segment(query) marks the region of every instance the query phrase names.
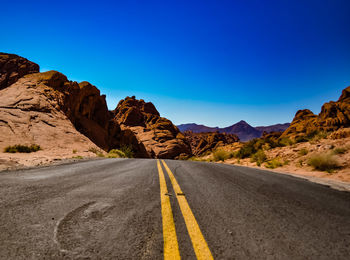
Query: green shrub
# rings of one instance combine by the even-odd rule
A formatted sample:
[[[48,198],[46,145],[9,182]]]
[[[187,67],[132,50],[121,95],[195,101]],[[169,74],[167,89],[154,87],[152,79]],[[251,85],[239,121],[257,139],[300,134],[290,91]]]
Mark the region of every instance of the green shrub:
[[[214,161],[224,161],[230,157],[229,152],[228,152],[224,150],[220,149],[213,152],[213,157]]]
[[[252,162],[256,162],[259,167],[263,162],[265,162],[267,158],[266,155],[263,150],[260,150],[258,151],[253,155],[251,160]]]
[[[132,149],[132,146],[128,145],[125,145],[121,147],[120,150],[124,153],[126,158],[132,158],[134,157],[134,153]]]
[[[19,145],[9,146],[5,147],[4,152],[9,153],[28,153],[35,152],[41,150],[41,147],[39,145],[33,144],[29,146],[23,145]]]
[[[299,159],[297,166],[300,167],[304,166],[303,165],[303,160],[301,159]]]
[[[348,150],[348,148],[346,147],[337,147],[339,148],[335,148],[332,152],[334,155],[341,154],[345,154]]]
[[[107,156],[109,158],[133,158],[133,152],[131,146],[123,146],[119,149],[114,149],[110,150]]]
[[[307,155],[309,151],[305,148],[301,148],[303,149],[299,150],[298,154],[301,156]]]
[[[284,160],[283,165],[289,165],[290,163],[291,162],[287,159],[288,160]]]
[[[265,163],[265,165],[267,168],[274,169],[278,167],[281,167],[283,165],[281,161],[277,158],[273,158],[275,159],[270,160]]]
[[[308,165],[312,166],[315,170],[325,171],[328,172],[332,172],[336,169],[340,168],[340,165],[337,159],[334,155],[330,154],[326,153],[328,154],[316,154],[309,158],[308,163]]]
[[[295,142],[297,143],[306,142],[310,140],[304,135],[300,135],[302,136],[298,136],[295,138]]]
[[[278,141],[278,146],[282,147],[287,146],[294,144],[293,140],[291,140],[291,139],[287,137],[282,137],[284,138],[280,138]]]
[[[126,156],[121,150],[117,149],[114,149],[110,150],[107,156],[109,158],[125,158]]]
[[[71,158],[75,159],[83,159],[83,157],[81,156],[75,156]]]

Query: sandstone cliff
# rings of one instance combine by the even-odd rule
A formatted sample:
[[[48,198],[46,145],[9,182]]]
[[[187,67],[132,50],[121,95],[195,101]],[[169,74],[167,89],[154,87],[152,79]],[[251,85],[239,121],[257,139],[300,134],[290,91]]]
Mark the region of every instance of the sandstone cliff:
[[[128,145],[133,151],[135,157],[156,158],[172,158],[190,155],[191,151],[184,138],[177,128],[168,119],[160,117],[158,112],[153,104],[128,98],[121,101],[117,109],[113,112],[108,110],[105,98],[96,87],[87,82],[78,83],[68,80],[66,76],[56,71],[50,71],[38,74],[39,66],[17,55],[1,54],[0,59],[1,78],[0,103],[0,150],[9,145],[22,144],[38,144],[45,150],[62,149],[73,149],[77,147],[86,150],[90,147],[98,147],[106,151]]]
[[[115,118],[121,126],[122,129],[130,129],[136,136],[140,143],[144,144],[149,156],[155,158],[174,158],[185,157],[191,154],[191,150],[184,137],[176,126],[169,120],[160,116],[160,115],[152,103],[142,100],[138,100],[134,97],[128,97],[120,101],[117,107],[113,112]]]

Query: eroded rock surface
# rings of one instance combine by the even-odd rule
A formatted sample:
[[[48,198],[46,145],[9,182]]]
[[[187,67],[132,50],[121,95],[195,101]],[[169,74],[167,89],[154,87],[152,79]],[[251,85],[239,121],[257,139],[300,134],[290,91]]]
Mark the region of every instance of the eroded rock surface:
[[[120,101],[116,109],[113,111],[115,118],[118,122],[123,130],[130,129],[136,136],[139,142],[144,144],[145,147],[149,156],[155,158],[176,158],[191,155],[191,150],[189,145],[188,145],[184,136],[174,124],[168,119],[161,117],[154,105],[150,102],[146,102],[143,100],[138,100],[134,97],[128,97]]]
[[[230,134],[215,132],[194,133],[191,131],[185,131],[184,133],[186,140],[190,143],[193,155],[199,156],[204,154],[209,151],[213,151],[218,148],[222,146],[234,143],[239,141],[239,140],[238,136],[234,134]]]
[[[28,60],[17,55],[4,53],[0,53],[0,90],[5,88],[16,82],[20,78],[27,74],[39,72],[39,65],[36,64]]]
[[[121,130],[117,121],[112,118],[112,114],[108,110],[104,95],[100,96],[100,91],[94,86],[87,82],[78,83],[69,80],[62,74],[56,71],[47,71],[49,72],[30,74],[25,76],[20,79],[14,84],[1,91],[0,110],[1,119],[0,124],[0,130],[2,138],[0,145],[0,149],[7,145],[35,143],[50,149],[60,146],[64,147],[69,146],[79,147],[80,143],[93,148],[95,144],[106,151],[113,148],[117,148],[123,145],[131,145],[134,151],[136,156],[143,157],[147,156],[143,145],[138,143],[136,137],[132,132]]]
[[[345,128],[350,127],[350,86],[343,90],[339,100],[335,102],[333,101],[324,104],[319,115],[316,115],[309,110],[308,109],[300,110],[297,112],[289,128],[284,132],[282,136],[290,136],[292,137],[306,135],[312,133],[316,131],[334,131],[340,128]]]

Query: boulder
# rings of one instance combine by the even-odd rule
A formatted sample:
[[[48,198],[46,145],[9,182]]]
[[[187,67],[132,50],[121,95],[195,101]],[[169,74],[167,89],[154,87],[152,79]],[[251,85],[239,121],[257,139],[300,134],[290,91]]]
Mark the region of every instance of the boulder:
[[[134,97],[127,97],[119,102],[118,106],[113,112],[115,120],[118,122],[123,130],[129,129],[135,134],[139,142],[143,144],[147,151],[149,157],[156,158],[177,158],[191,155],[191,150],[189,145],[186,141],[184,136],[180,132],[178,128],[169,120],[160,116],[154,105],[150,102],[146,102],[143,100],[138,100]]]

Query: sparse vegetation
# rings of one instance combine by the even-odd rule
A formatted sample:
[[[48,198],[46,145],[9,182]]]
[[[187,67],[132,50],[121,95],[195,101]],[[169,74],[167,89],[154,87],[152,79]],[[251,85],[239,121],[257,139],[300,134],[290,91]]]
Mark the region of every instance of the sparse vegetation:
[[[318,130],[311,132],[311,133],[299,135],[300,136],[295,137],[295,141],[296,143],[305,142],[316,142],[322,139],[324,139],[328,137],[329,133],[325,131],[319,131]]]
[[[119,149],[113,149],[109,151],[107,157],[110,158],[133,158],[133,152],[131,147],[129,146],[123,146]]]
[[[301,158],[298,162],[297,166],[300,167],[304,166],[303,165],[303,160]]]
[[[81,156],[75,156],[71,158],[75,159],[83,159],[83,157]]]
[[[19,145],[9,146],[5,147],[4,152],[9,153],[28,153],[35,152],[41,150],[41,148],[40,146],[36,144],[33,144],[29,146],[25,145]]]
[[[265,165],[267,168],[274,169],[282,166],[283,165],[279,158],[275,158],[271,160],[270,160],[265,163]]]
[[[131,146],[129,145],[125,145],[120,148],[120,150],[125,154],[126,158],[132,158],[134,157],[134,153]]]
[[[242,159],[246,158],[251,157],[260,150],[267,150],[278,147],[282,147],[291,145],[295,143],[294,141],[287,137],[279,138],[271,136],[272,137],[258,138],[254,139],[247,142],[234,154],[234,157]]]
[[[78,150],[74,149],[72,150],[73,154],[76,154],[78,152],[76,151]]]
[[[340,165],[337,159],[333,154],[328,153],[326,154],[316,154],[310,157],[308,161],[308,165],[312,166],[315,170],[325,171],[330,173],[339,168],[340,168]]]
[[[262,163],[266,161],[267,158],[265,152],[263,150],[259,150],[254,154],[253,155],[251,159],[252,162],[256,162],[257,166],[261,166]]]
[[[217,150],[213,152],[213,157],[214,161],[224,161],[230,157],[230,153],[224,150],[220,149]]]
[[[87,150],[90,152],[97,154],[99,152],[100,152],[97,148],[93,147],[91,147]]]
[[[106,156],[102,153],[104,152],[102,152],[98,149],[94,147],[91,147],[87,150],[90,152],[94,153],[99,157],[104,157]]]
[[[307,150],[309,149],[303,148],[301,149],[300,149],[298,153],[300,156],[304,156],[308,154],[309,151]]]
[[[348,147],[337,147],[339,148],[335,148],[332,152],[334,155],[343,154],[344,154],[348,151]]]

